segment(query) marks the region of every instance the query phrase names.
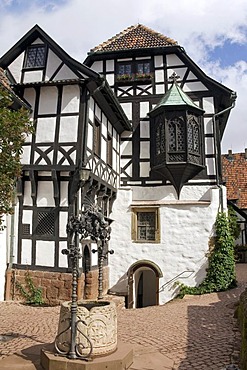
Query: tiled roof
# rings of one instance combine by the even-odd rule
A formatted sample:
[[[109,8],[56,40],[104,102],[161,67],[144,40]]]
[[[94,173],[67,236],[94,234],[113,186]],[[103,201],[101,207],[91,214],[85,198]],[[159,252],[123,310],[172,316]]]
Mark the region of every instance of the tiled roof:
[[[172,39],[153,30],[141,24],[136,24],[138,25],[131,26],[121,32],[113,37],[102,43],[90,50],[90,52],[94,52],[115,51],[133,49],[138,49],[158,47],[172,46],[177,45],[177,42]]]
[[[12,88],[10,84],[10,82],[8,78],[5,74],[4,70],[0,67],[0,86],[2,86],[7,89],[10,93],[15,102],[19,103],[18,104],[18,106],[23,106],[29,110],[30,110],[30,106],[22,100],[21,100],[19,96],[16,95],[16,94]],[[16,109],[15,107],[14,109]]]
[[[227,191],[227,199],[230,200],[236,201],[236,205],[241,209],[247,209],[247,153],[237,153],[233,154],[229,150],[228,154],[222,155],[222,165],[223,179],[226,183]]]
[[[4,72],[4,71],[0,66],[0,84],[2,85],[9,90],[11,90],[10,83],[7,77]]]

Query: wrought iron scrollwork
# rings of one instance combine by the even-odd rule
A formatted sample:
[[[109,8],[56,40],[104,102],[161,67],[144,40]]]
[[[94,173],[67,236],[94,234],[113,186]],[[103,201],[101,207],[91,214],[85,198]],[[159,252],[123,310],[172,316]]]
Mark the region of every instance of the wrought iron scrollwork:
[[[113,254],[112,250],[104,252],[106,244],[110,239],[111,228],[110,227],[112,220],[104,216],[99,207],[92,204],[89,208],[84,211],[83,210],[79,216],[71,216],[68,222],[66,229],[69,240],[69,248],[61,250],[63,254],[67,255],[71,262],[72,268],[72,292],[71,317],[67,328],[57,335],[55,341],[55,347],[58,354],[74,359],[76,358],[83,359],[89,358],[91,356],[93,349],[92,343],[88,337],[78,328],[78,324],[81,323],[86,324],[80,320],[77,319],[77,282],[79,274],[79,266],[78,262],[82,255],[80,251],[78,240],[79,234],[81,239],[91,238],[91,240],[97,243],[98,260],[99,270],[99,277],[98,298],[101,299],[103,290],[102,288],[103,274],[103,259],[106,258],[107,253]],[[82,350],[84,347],[83,343],[79,342],[76,335],[78,330],[82,336],[89,345],[88,353],[82,355]],[[60,341],[60,337],[69,329],[71,332],[71,341],[69,344]],[[64,351],[59,348],[59,344],[61,345],[65,344],[71,346],[68,351]]]

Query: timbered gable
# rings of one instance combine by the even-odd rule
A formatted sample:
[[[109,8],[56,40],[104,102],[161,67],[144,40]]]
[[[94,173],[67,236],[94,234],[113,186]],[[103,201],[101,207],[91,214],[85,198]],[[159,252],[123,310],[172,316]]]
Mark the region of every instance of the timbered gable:
[[[189,96],[198,107],[205,111],[203,118],[203,155],[205,159],[205,167],[189,183],[205,183],[214,184],[218,175],[218,147],[223,134],[229,112],[224,114],[215,122],[217,113],[232,104],[231,96],[232,91],[209,77],[191,60],[182,47],[173,40],[139,24],[130,27],[103,43],[90,50],[84,63],[100,73],[104,74],[114,92],[133,127],[133,133],[122,136],[121,175],[121,185],[142,185],[147,186],[151,185],[170,184],[169,179],[150,172],[150,134],[152,130],[148,113],[156,106],[172,85],[170,78],[174,73],[178,76],[177,81],[178,86]]]
[[[75,179],[79,168],[84,164],[91,168],[89,187],[85,190],[91,202],[100,202],[106,215],[109,214],[119,182],[119,145],[121,132],[132,127],[106,81],[97,73],[73,59],[42,30],[39,26],[35,26],[8,52],[0,60],[0,65],[12,80],[14,90],[32,109],[30,116],[34,123],[35,132],[27,138],[23,148],[22,159],[23,171],[22,178],[18,181],[19,219],[17,244],[15,246],[15,265],[19,267],[28,265],[32,268],[43,268],[53,270],[68,269],[67,257],[61,254],[61,250],[67,246],[66,225],[75,205],[75,194],[78,194],[77,207],[81,201],[83,193]]]

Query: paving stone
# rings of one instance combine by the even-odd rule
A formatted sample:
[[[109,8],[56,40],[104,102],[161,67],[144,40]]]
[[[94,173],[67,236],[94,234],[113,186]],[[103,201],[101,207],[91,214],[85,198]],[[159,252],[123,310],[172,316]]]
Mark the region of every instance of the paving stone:
[[[234,370],[226,367],[233,363],[238,367],[240,339],[241,338],[234,313],[239,296],[246,286],[247,280],[247,264],[237,264],[238,287],[230,291],[199,296],[188,296],[181,300],[175,300],[163,306],[155,306],[139,309],[121,310],[118,315],[118,336],[121,341],[134,345],[134,362],[130,370],[162,370],[166,369],[175,370],[201,370],[205,369],[216,370]],[[5,363],[19,357],[12,357],[15,352],[21,351],[29,363],[31,369],[31,353],[39,357],[40,349],[48,343],[53,342],[57,331],[60,307],[29,307],[16,302],[0,302],[0,337],[13,336],[9,341],[0,341],[0,370]]]

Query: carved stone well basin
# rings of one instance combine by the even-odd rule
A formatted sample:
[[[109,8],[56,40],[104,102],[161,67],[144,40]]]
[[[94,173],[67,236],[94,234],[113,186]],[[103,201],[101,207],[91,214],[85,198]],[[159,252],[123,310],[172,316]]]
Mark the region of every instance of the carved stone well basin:
[[[110,301],[99,300],[101,301],[84,300],[78,301],[77,316],[77,320],[78,320],[76,337],[77,349],[80,355],[85,356],[89,353],[91,348],[90,341],[92,345],[92,356],[108,355],[117,349],[117,316],[115,302]],[[55,341],[59,351],[64,352],[68,352],[70,347],[71,338],[70,325],[70,317],[71,315],[70,310],[71,302],[63,302],[61,305],[58,329],[58,334]]]

